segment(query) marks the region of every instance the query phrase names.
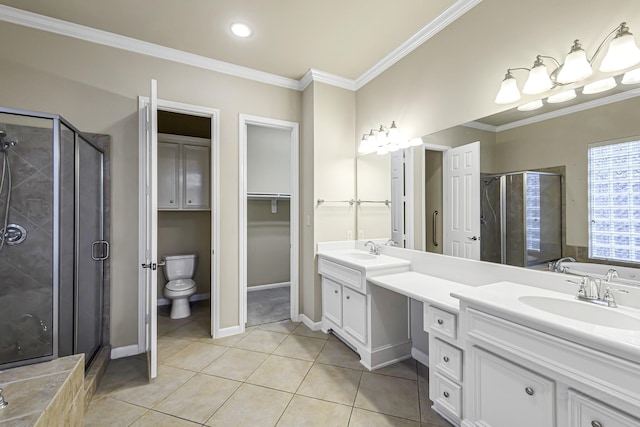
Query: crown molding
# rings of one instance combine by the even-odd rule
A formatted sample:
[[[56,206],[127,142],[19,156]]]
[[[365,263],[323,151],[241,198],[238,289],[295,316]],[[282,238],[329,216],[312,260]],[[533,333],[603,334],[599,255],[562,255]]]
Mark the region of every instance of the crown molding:
[[[575,105],[520,120],[497,126],[490,125],[475,121],[462,124],[467,127],[496,132],[500,132],[559,117],[591,109],[640,96],[640,88],[635,89]]]
[[[355,84],[356,90],[358,90],[399,61],[453,22],[469,10],[478,4],[483,0],[459,0],[451,6],[402,44],[391,52],[375,65],[356,79]]]
[[[7,22],[111,47],[199,68],[295,90],[302,91],[313,81],[319,82],[349,90],[356,91],[378,76],[483,0],[459,0],[401,45],[386,56],[373,67],[354,80],[318,70],[311,69],[299,80],[289,78],[226,62],[155,44],[105,31],[42,15],[0,4],[0,21]]]
[[[89,27],[3,5],[0,5],[0,20],[15,24],[74,38],[123,50],[184,64],[204,69],[277,86],[298,90],[300,81],[281,76],[190,53]]]
[[[299,90],[302,91],[313,81],[323,83],[352,91],[356,91],[355,81],[344,77],[329,73],[314,69],[309,69],[300,81]]]

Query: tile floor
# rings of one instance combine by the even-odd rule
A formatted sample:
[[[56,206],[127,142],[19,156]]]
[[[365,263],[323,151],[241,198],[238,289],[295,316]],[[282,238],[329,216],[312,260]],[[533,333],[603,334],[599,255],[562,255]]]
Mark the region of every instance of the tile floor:
[[[309,330],[304,324],[285,321],[252,327],[241,335],[214,340],[209,337],[209,313],[205,302],[194,305],[192,317],[171,321],[165,308],[159,310],[158,323],[159,376],[149,384],[146,378],[146,360],[142,355],[112,361],[85,415],[86,426],[317,426],[400,426],[447,427],[451,426],[430,409],[431,403],[428,399],[428,369],[412,359],[371,373],[363,369],[356,354],[333,336]]]

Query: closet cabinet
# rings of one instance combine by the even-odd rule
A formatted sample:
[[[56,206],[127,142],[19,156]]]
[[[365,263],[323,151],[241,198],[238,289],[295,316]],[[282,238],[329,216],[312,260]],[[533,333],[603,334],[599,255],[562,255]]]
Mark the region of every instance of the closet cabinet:
[[[210,210],[210,155],[209,147],[201,143],[197,144],[182,142],[176,136],[170,138],[179,142],[166,142],[159,138],[161,142],[158,143],[158,209],[165,210]]]

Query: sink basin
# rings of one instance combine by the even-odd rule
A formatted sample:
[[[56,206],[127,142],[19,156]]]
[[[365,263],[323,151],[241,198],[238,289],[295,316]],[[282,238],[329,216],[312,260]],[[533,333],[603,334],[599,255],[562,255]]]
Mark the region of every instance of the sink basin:
[[[607,327],[621,329],[640,330],[640,319],[615,311],[618,309],[599,306],[585,302],[556,298],[537,296],[523,296],[518,299],[528,306],[554,314],[580,321]]]
[[[364,252],[357,252],[353,251],[355,252],[349,252],[345,254],[349,257],[356,259],[363,260],[368,260],[375,259],[376,255],[371,254]]]

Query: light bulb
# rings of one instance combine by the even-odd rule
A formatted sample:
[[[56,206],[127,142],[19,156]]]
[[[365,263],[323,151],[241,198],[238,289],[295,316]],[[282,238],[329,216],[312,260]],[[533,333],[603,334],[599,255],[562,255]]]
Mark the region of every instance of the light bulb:
[[[231,26],[231,31],[237,36],[243,38],[249,37],[252,33],[252,29],[247,25],[243,23],[233,23]]]
[[[576,97],[576,93],[574,89],[570,89],[570,90],[565,91],[551,96],[547,98],[547,102],[552,103],[559,103],[563,102],[568,101],[575,98]]]
[[[419,138],[414,138],[410,140],[409,141],[409,146],[419,146],[423,144],[422,138],[417,137]]]
[[[543,107],[543,103],[542,100],[537,100],[527,103],[523,104],[517,107],[517,110],[522,111],[531,111]]]
[[[622,79],[621,83],[624,84],[633,84],[640,83],[640,68],[637,69],[633,70],[632,70],[625,73]]]

